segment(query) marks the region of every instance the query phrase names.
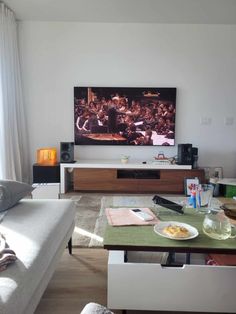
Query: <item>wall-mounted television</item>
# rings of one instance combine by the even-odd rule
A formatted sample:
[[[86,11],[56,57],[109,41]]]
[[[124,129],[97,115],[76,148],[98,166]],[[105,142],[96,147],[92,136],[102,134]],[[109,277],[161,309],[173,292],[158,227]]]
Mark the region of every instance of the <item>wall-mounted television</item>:
[[[76,145],[118,145],[151,146],[155,145],[166,146],[173,146],[175,142],[176,95],[176,88],[132,87],[74,87],[74,141]]]

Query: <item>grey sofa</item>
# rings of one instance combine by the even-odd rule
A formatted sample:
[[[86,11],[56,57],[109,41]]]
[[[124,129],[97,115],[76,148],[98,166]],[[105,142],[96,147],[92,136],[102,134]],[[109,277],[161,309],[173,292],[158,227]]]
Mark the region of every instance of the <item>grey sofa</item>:
[[[4,271],[0,273],[0,314],[32,314],[35,310],[39,302],[41,297],[49,282],[57,264],[73,232],[75,212],[74,203],[70,200],[22,200],[7,212],[0,225],[1,233],[3,233],[10,248],[15,251],[18,260],[12,264]]]

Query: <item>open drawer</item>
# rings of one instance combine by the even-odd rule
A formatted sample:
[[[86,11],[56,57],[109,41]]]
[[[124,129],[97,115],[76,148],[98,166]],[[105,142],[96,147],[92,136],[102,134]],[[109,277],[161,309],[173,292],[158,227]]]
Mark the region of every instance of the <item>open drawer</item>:
[[[235,293],[236,285],[236,266],[218,266],[196,265],[184,265],[180,267],[169,267],[156,263],[139,263],[129,262],[125,263],[125,256],[124,251],[109,251],[108,268],[108,307],[112,309],[142,310],[163,311],[178,311],[209,312],[220,313],[224,312],[232,313],[236,313],[236,297]]]

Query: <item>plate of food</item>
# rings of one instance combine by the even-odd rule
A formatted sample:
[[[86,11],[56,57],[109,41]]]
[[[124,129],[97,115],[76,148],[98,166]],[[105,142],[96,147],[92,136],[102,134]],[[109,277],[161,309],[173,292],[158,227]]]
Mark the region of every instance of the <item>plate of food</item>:
[[[198,236],[199,235],[198,230],[194,227],[188,224],[174,221],[167,221],[163,222],[160,222],[154,226],[154,232],[161,236],[162,236],[169,239],[180,240],[187,240],[192,239]]]

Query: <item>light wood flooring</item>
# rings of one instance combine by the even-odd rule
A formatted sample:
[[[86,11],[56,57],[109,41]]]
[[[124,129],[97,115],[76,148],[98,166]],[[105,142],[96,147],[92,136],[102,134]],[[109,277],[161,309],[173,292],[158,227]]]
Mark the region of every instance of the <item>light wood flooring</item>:
[[[107,294],[107,263],[108,255],[107,251],[103,249],[81,248],[73,248],[73,255],[69,255],[66,249],[52,278],[36,310],[35,314],[79,314],[85,305],[90,302],[95,302],[106,306]],[[163,313],[168,314],[181,312],[139,311],[127,311],[127,314]],[[121,314],[123,311],[113,311],[117,314]],[[185,314],[189,314],[186,311]]]
[[[107,286],[107,259],[108,255],[106,250],[101,249],[73,248],[73,254],[69,255],[66,249],[53,276],[36,310],[35,314],[79,314],[85,305],[90,302],[96,302],[106,306]]]

